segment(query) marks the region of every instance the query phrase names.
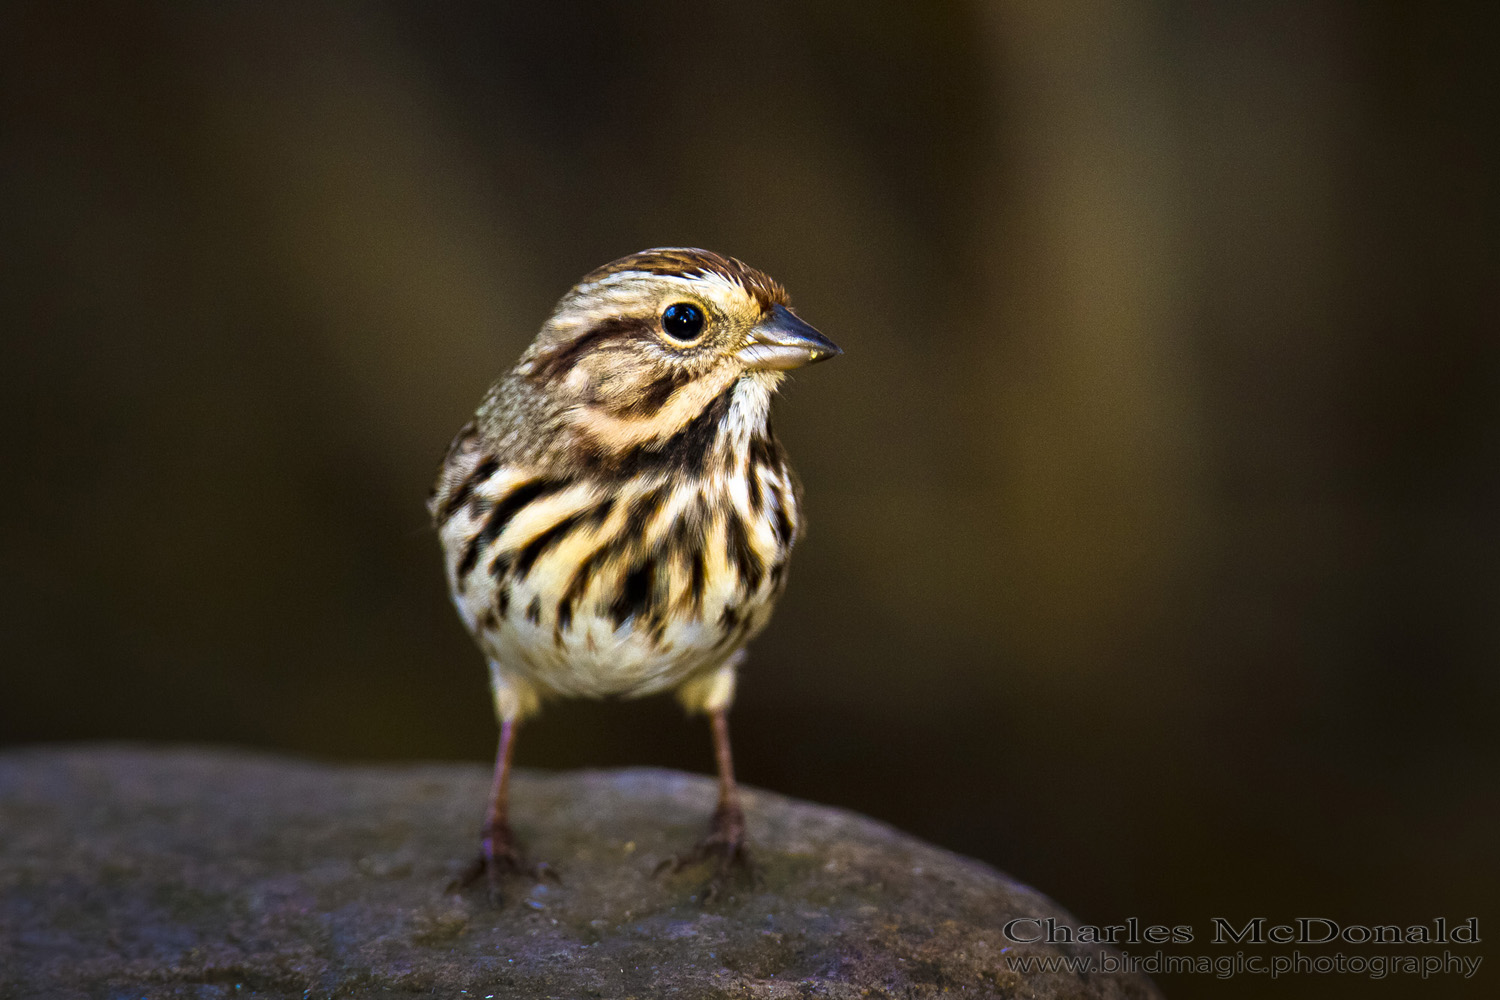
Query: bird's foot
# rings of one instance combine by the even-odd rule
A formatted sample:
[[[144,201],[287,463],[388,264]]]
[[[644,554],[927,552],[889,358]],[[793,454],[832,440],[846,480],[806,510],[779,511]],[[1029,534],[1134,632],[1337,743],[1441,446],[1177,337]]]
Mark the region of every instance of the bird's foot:
[[[714,862],[714,871],[701,899],[710,904],[723,894],[734,874],[742,873],[754,880],[755,872],[746,843],[744,812],[738,805],[721,805],[714,811],[709,832],[691,851],[665,860],[656,868],[656,874],[674,874],[687,867],[707,861]]]
[[[480,853],[464,872],[446,887],[446,893],[459,892],[472,886],[482,877],[487,881],[489,902],[497,906],[503,902],[501,887],[503,878],[512,875],[527,876],[538,882],[545,880],[562,882],[555,870],[545,862],[527,863],[508,825],[503,823],[486,827],[482,835]]]

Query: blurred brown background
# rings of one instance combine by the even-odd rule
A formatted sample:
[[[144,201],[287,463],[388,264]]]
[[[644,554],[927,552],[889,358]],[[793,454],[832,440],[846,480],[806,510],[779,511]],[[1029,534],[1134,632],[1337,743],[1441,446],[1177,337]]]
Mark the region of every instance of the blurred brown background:
[[[1325,916],[1364,925],[1478,916],[1488,938],[1500,938],[1498,578],[1500,278],[1493,118],[1500,51],[1478,18],[1450,5],[997,3],[563,4],[237,4],[5,4],[0,20],[4,511],[0,741],[109,738],[223,741],[333,757],[488,759],[495,736],[481,661],[448,605],[422,501],[444,445],[569,285],[591,267],[648,245],[702,244],[768,269],[846,356],[802,375],[784,393],[777,423],[806,481],[811,527],[774,625],[755,646],[734,717],[741,775],[752,784],[861,810],[1029,880],[1090,922],[1192,923],[1207,953],[1210,918]],[[539,767],[644,764],[710,770],[707,729],[657,701],[557,705],[523,734],[519,763]],[[1265,980],[1161,977],[1170,996],[1364,995],[1361,976]],[[1500,968],[1470,981],[1396,979],[1415,995],[1488,995]]]

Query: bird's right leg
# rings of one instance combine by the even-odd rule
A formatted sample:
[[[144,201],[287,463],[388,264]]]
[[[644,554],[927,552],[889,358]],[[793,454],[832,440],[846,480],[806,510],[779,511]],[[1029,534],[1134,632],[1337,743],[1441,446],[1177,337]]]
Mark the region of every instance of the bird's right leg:
[[[449,891],[466,888],[478,881],[481,876],[486,878],[492,899],[499,900],[501,877],[519,872],[523,869],[522,857],[508,821],[509,780],[514,741],[518,724],[517,720],[502,720],[500,738],[485,821],[481,831],[480,854],[457,880],[449,886]]]
[[[499,901],[501,880],[507,874],[527,873],[537,878],[557,876],[545,863],[527,866],[509,823],[509,785],[515,739],[521,716],[526,709],[535,707],[534,695],[517,691],[515,687],[500,676],[498,669],[491,665],[497,713],[500,718],[500,734],[485,821],[482,829],[480,854],[459,879],[449,886],[449,891],[469,887],[482,876],[486,878],[492,901]]]
[[[520,856],[509,822],[509,781],[515,735],[519,724],[517,720],[502,720],[491,790],[481,842],[482,856],[487,870],[492,873],[501,868],[507,871],[517,871],[520,867]]]

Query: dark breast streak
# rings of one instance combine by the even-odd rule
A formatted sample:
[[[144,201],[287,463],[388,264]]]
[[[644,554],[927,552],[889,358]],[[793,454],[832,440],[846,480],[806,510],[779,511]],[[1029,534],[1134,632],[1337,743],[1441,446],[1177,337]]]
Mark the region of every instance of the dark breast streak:
[[[499,461],[492,457],[487,457],[480,462],[471,473],[462,480],[456,489],[446,496],[435,498],[436,520],[439,527],[450,519],[462,507],[468,502],[474,490],[488,480],[499,468]]]
[[[671,473],[687,476],[701,476],[707,469],[710,457],[718,448],[722,424],[732,402],[735,386],[731,384],[711,401],[688,424],[664,441],[643,443],[619,452],[607,452],[597,448],[583,453],[581,466],[586,474],[603,478],[626,479],[663,473]]]
[[[473,490],[472,474],[456,487],[448,470],[465,467],[479,447],[479,434],[475,422],[471,420],[463,426],[452,441],[440,465],[438,477],[428,496],[427,509],[436,526],[440,528],[452,514],[457,505],[450,505],[453,490],[467,488]]]
[[[493,504],[481,529],[470,538],[455,571],[457,586],[462,591],[464,579],[474,568],[482,552],[493,544],[513,517],[529,504],[563,489],[569,485],[568,480],[539,478],[522,483]]]
[[[466,579],[482,564],[494,581],[493,595],[476,615],[480,622],[506,618],[509,611],[550,629],[560,647],[584,611],[579,605],[587,596],[590,614],[604,616],[616,629],[629,622],[659,643],[671,619],[703,620],[705,593],[718,588],[710,573],[729,572],[736,580],[730,605],[712,608],[717,644],[739,641],[764,622],[783,581],[785,565],[799,525],[794,478],[768,424],[751,434],[742,451],[731,453],[723,437],[736,386],[731,384],[667,440],[639,445],[616,454],[588,453],[565,470],[525,480],[498,496],[482,488],[501,468],[494,456],[473,457],[471,471],[434,500],[435,514],[442,523],[467,507],[477,519],[471,534],[449,543],[462,548],[454,572],[454,591],[464,593]],[[530,505],[585,484],[596,501],[563,513],[527,537],[500,545],[507,526]],[[531,595],[523,608],[512,600],[540,562],[581,532],[594,533],[610,528],[569,567],[549,567],[549,590]],[[732,493],[705,495],[706,484],[727,475],[747,475],[746,508],[731,499]],[[673,377],[648,402],[663,405],[683,386]],[[660,523],[659,513],[669,504],[678,508],[671,523]],[[695,497],[684,505],[672,502],[682,491]],[[722,551],[709,551],[710,538]]]
[[[570,566],[547,574],[560,583],[556,590],[538,592],[524,610],[524,617],[535,624],[551,624],[558,646],[577,620],[585,595],[590,601],[589,613],[604,616],[616,629],[628,622],[660,639],[670,619],[703,620],[705,591],[714,585],[709,567],[721,567],[735,578],[731,605],[714,611],[719,643],[744,632],[752,623],[746,609],[755,607],[777,592],[791,541],[774,527],[776,512],[795,519],[796,510],[783,488],[786,469],[775,470],[778,482],[766,484],[767,508],[757,515],[734,504],[727,494],[704,496],[701,481],[665,482],[628,500],[608,495],[589,507],[566,513],[528,537],[500,549],[498,539],[504,527],[490,519],[472,536],[462,564],[487,560],[496,585],[493,610],[503,618],[511,607],[512,589],[525,583],[540,560],[582,531],[594,532],[608,524],[612,528]],[[552,481],[533,481],[522,485],[496,503],[490,514],[509,521],[523,502],[532,502],[554,491]],[[677,491],[694,491],[695,497],[678,507],[670,523],[659,523],[659,513]],[[760,595],[768,576],[773,587],[769,595]],[[722,551],[709,551],[710,541]]]

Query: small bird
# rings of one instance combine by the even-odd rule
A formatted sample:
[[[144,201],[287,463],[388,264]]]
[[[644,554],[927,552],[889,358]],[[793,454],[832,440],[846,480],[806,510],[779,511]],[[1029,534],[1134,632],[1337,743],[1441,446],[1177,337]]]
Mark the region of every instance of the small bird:
[[[565,294],[515,368],[492,386],[473,418],[452,441],[427,504],[442,544],[451,599],[487,660],[501,735],[479,857],[459,885],[486,875],[493,895],[503,874],[526,870],[508,820],[508,778],[518,725],[550,697],[634,697],[672,690],[686,709],[710,717],[718,770],[719,796],[708,835],[672,865],[717,859],[716,885],[733,867],[746,865],[744,816],[734,778],[726,717],[747,643],[764,628],[785,585],[789,555],[803,530],[801,486],[771,428],[769,403],[785,372],[843,352],[792,312],[783,286],[737,260],[695,248],[656,248],[621,258],[590,273]]]

